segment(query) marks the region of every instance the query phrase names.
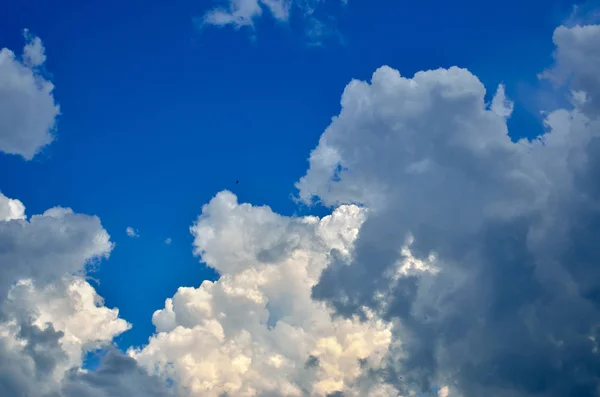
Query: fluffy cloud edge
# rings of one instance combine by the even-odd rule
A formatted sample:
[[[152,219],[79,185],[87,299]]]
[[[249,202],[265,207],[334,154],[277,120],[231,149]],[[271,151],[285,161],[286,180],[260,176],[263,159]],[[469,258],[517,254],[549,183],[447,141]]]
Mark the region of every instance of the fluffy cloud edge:
[[[20,61],[10,49],[4,47],[0,51],[0,98],[4,98],[0,107],[0,151],[7,154],[18,155],[27,160],[31,160],[44,148],[54,141],[54,134],[56,126],[56,120],[60,112],[60,107],[56,103],[53,95],[54,85],[44,77],[40,70],[46,60],[45,49],[40,38],[32,35],[26,28],[23,33],[26,41]]]

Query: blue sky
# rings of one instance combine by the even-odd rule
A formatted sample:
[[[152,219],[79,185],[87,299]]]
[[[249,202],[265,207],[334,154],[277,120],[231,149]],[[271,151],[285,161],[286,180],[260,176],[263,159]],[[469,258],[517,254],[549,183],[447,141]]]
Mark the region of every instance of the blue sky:
[[[307,34],[308,19],[294,13],[288,22],[276,21],[266,10],[252,27],[200,27],[199,20],[218,3],[211,1],[119,1],[53,2],[36,0],[3,5],[0,46],[18,52],[23,46],[23,28],[42,39],[48,57],[41,72],[55,85],[54,97],[60,107],[55,140],[30,162],[14,155],[0,154],[0,188],[3,194],[25,202],[28,214],[36,214],[54,206],[67,206],[80,213],[97,215],[117,246],[92,276],[99,282],[93,284],[107,307],[115,307],[133,327],[115,339],[121,350],[145,344],[154,332],[151,317],[180,286],[198,287],[204,279],[217,280],[217,273],[191,254],[193,238],[189,229],[206,204],[221,190],[231,190],[241,202],[270,206],[276,214],[288,215],[325,215],[332,211],[318,206],[310,208],[291,199],[297,192],[294,183],[307,172],[309,155],[333,117],[340,112],[340,96],[351,79],[369,80],[376,69],[386,64],[409,78],[417,71],[461,66],[477,76],[486,87],[488,102],[501,82],[516,108],[507,123],[513,136],[533,138],[544,131],[540,111],[553,98],[538,94],[547,88],[535,76],[553,63],[553,30],[570,17],[575,1],[545,0],[490,2],[475,0],[417,2],[395,0],[326,2],[314,14],[334,33],[321,35],[317,46]],[[140,236],[128,237],[126,227],[134,227]]]
[[[28,3],[11,2],[4,14],[11,16],[0,27],[0,47],[19,48],[22,44],[22,29],[26,28],[43,39],[48,59],[45,67],[55,86],[55,97],[61,108],[56,141],[32,162],[24,162],[15,156],[0,156],[0,168],[12,170],[0,177],[3,192],[24,202],[31,214],[56,205],[68,206],[79,212],[98,215],[118,246],[93,276],[101,282],[96,288],[109,307],[118,306],[122,314],[134,327],[117,339],[121,347],[145,343],[153,328],[149,318],[179,286],[198,286],[203,279],[217,276],[192,256],[188,229],[203,205],[219,190],[232,189],[242,202],[268,205],[281,214],[306,214],[309,210],[291,200],[295,183],[307,167],[307,157],[332,116],[339,111],[339,98],[344,87],[352,78],[367,79],[379,65],[390,65],[408,77],[418,71],[456,65],[467,68],[480,78],[492,95],[496,85],[503,81],[516,106],[510,122],[537,136],[541,128],[528,88],[536,86],[536,74],[548,64],[553,49],[552,30],[571,13],[571,1],[529,1],[525,5],[515,0],[493,3],[470,0],[426,3],[381,0],[376,7],[370,2],[358,1],[330,8],[344,43],[326,36],[322,46],[310,46],[299,20],[282,27],[267,14],[256,22],[253,42],[250,29],[214,28],[199,30],[194,22],[214,5],[209,1],[79,2],[60,6],[43,1]],[[128,239],[124,231],[128,225],[139,230],[140,238]],[[170,236],[172,245],[162,244]]]

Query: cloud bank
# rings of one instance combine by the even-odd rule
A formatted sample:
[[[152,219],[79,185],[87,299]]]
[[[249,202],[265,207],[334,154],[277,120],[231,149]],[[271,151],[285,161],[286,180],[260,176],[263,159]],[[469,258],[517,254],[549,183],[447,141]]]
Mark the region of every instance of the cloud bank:
[[[436,394],[440,397],[509,396],[513,397],[596,396],[600,387],[600,270],[600,254],[595,236],[600,232],[600,167],[600,25],[558,27],[554,33],[555,63],[540,76],[566,86],[571,106],[546,113],[546,134],[531,140],[512,141],[506,124],[514,107],[501,84],[490,103],[485,102],[486,88],[470,71],[456,67],[420,72],[409,78],[387,65],[376,70],[370,81],[351,81],[343,92],[340,112],[324,132],[309,159],[309,169],[297,184],[299,200],[307,204],[319,202],[332,208],[331,215],[324,217],[284,217],[267,208],[240,203],[230,191],[219,192],[204,208],[190,230],[194,238],[194,254],[221,274],[220,280],[180,289],[151,317],[156,330],[145,346],[130,349],[125,355],[111,348],[95,371],[81,369],[83,353],[109,344],[114,337],[131,327],[114,309],[107,308],[84,277],[87,266],[109,256],[113,246],[99,219],[58,207],[28,218],[22,202],[0,195],[0,384],[0,395],[61,396],[129,396],[138,391],[151,396],[354,396],[383,397]],[[23,62],[39,62],[44,58],[28,55]]]
[[[27,160],[31,160],[44,147],[54,141],[53,133],[60,110],[53,97],[53,84],[45,79],[40,69],[46,60],[45,49],[39,37],[34,37],[25,29],[26,42],[20,61],[10,49],[4,48],[0,49],[0,151],[10,154],[20,155]]]
[[[599,216],[596,164],[600,118],[597,105],[600,38],[598,26],[559,27],[554,34],[555,64],[542,75],[568,84],[571,106],[546,113],[546,134],[531,140],[512,141],[506,123],[514,108],[501,84],[490,103],[485,102],[486,89],[475,75],[458,67],[420,72],[409,79],[387,65],[376,70],[370,82],[352,80],[341,97],[342,110],[325,131],[310,158],[310,168],[297,184],[299,200],[309,204],[317,201],[336,210],[327,218],[285,218],[265,208],[239,204],[229,192],[222,192],[208,204],[193,228],[196,255],[223,275],[218,282],[205,282],[198,288],[182,288],[152,317],[157,331],[146,347],[128,352],[143,365],[176,380],[182,395],[391,396],[428,392],[446,396],[595,396],[600,386],[598,345],[600,273],[596,269],[600,253],[593,243]]]
[[[372,210],[360,230],[352,259],[336,261],[326,268],[313,291],[313,297],[329,304],[342,316],[361,314],[366,307],[394,324],[394,339],[400,346],[393,346],[388,357],[392,369],[388,379],[403,392],[448,383],[451,396],[597,396],[600,363],[596,343],[600,322],[600,274],[597,267],[600,252],[593,243],[599,218],[597,181],[600,115],[597,103],[600,93],[600,26],[562,27],[555,30],[556,65],[543,75],[569,77],[572,107],[548,112],[546,119],[547,133],[532,141],[512,142],[506,124],[511,107],[501,86],[490,106],[484,102],[485,88],[469,71],[457,67],[416,73],[413,78],[404,78],[393,68],[383,67],[375,72],[370,82],[352,81],[343,92],[342,110],[321,137],[310,157],[310,169],[297,185],[300,199],[307,203],[317,200],[329,206],[358,202]],[[401,248],[408,237],[412,240],[411,251],[415,257],[428,261],[440,271],[396,276],[397,263],[405,256]]]

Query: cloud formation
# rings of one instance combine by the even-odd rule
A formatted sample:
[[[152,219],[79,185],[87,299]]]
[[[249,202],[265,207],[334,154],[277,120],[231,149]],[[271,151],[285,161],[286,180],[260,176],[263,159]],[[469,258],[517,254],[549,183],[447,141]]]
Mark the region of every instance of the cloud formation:
[[[25,160],[30,160],[44,147],[52,142],[56,119],[59,114],[60,110],[53,97],[54,85],[43,77],[40,68],[46,60],[44,47],[39,37],[32,36],[26,29],[24,36],[27,41],[20,61],[10,49],[4,48],[0,49],[0,151],[10,154],[21,155]]]
[[[74,213],[70,208],[53,207],[40,215],[34,215],[27,219],[24,206],[20,201],[8,198],[0,194],[0,226],[0,265],[0,302],[5,298],[12,283],[24,279],[33,278],[37,286],[43,287],[56,281],[66,274],[84,274],[86,265],[92,265],[101,259],[108,257],[113,247],[109,234],[103,228],[98,217]]]
[[[312,44],[320,44],[324,36],[340,36],[339,32],[324,19],[315,15],[324,0],[224,0],[222,5],[208,11],[201,19],[201,25],[218,26],[218,27],[231,26],[237,30],[244,28],[254,28],[257,20],[263,16],[266,10],[278,23],[287,23],[293,11],[299,14],[305,25],[305,34]],[[342,0],[341,4],[346,5],[346,1]]]
[[[250,27],[254,26],[254,20],[262,15],[263,11],[263,6],[270,9],[273,5],[276,11],[272,11],[273,15],[276,19],[280,19],[287,20],[288,13],[283,11],[285,6],[288,12],[290,10],[284,3],[274,2],[270,1],[266,3],[258,0],[232,0],[227,2],[225,7],[218,7],[206,13],[203,20],[205,24],[220,26],[232,25],[234,28],[238,29],[245,26]]]
[[[20,201],[0,194],[0,357],[0,396],[58,397],[89,397],[130,396],[132,390],[143,390],[151,385],[162,385],[163,389],[154,386],[152,396],[168,396],[162,381],[149,375],[131,359],[114,350],[93,374],[81,369],[85,352],[109,346],[114,338],[132,326],[118,316],[118,310],[105,307],[102,299],[85,279],[86,268],[109,256],[113,248],[109,235],[96,217],[76,213],[66,208],[52,208],[40,215],[26,216],[25,207]]]
[[[343,92],[341,112],[328,127],[310,157],[310,168],[298,183],[299,199],[309,204],[316,200],[336,210],[326,219],[281,217],[267,208],[240,204],[230,192],[221,192],[207,206],[192,229],[196,255],[223,275],[218,282],[205,282],[198,288],[182,288],[152,317],[157,331],[146,347],[128,352],[145,366],[177,380],[181,395],[393,396],[438,389],[437,396],[595,396],[599,387],[600,273],[595,270],[600,254],[593,240],[600,217],[596,170],[600,117],[596,103],[599,94],[596,43],[600,43],[600,30],[593,26],[556,29],[556,64],[543,74],[569,83],[571,107],[550,111],[546,117],[547,133],[533,140],[512,141],[506,123],[514,107],[500,84],[490,104],[485,102],[486,89],[473,73],[457,67],[420,72],[408,79],[387,65],[376,70],[370,82],[352,81]]]
[[[130,355],[150,370],[157,368],[160,375],[173,379],[181,396],[277,396],[327,395],[341,391],[348,396],[393,396],[393,388],[364,379],[361,375],[368,368],[379,368],[391,341],[390,325],[376,318],[366,320],[333,318],[325,305],[310,299],[311,286],[315,284],[332,251],[341,256],[347,256],[363,218],[363,212],[356,206],[339,207],[328,217],[289,218],[275,214],[269,208],[240,204],[231,192],[220,192],[204,209],[193,227],[195,253],[210,266],[218,270],[221,276],[217,282],[204,281],[199,288],[180,287],[174,297],[166,300],[165,308],[154,313],[153,320],[157,332],[143,349],[130,350]]]
[[[133,228],[129,226],[126,228],[126,232],[127,236],[132,237],[139,237],[139,235],[138,231]]]
[[[0,394],[40,397],[92,397],[129,396],[139,391],[157,397],[234,396],[347,396],[388,397],[406,395],[529,397],[596,396],[600,386],[598,343],[600,336],[600,251],[595,237],[600,230],[600,166],[600,25],[557,27],[553,38],[556,45],[555,64],[540,75],[566,87],[571,106],[546,112],[547,133],[532,140],[512,141],[506,124],[514,107],[501,84],[490,103],[485,102],[486,88],[470,71],[456,67],[419,72],[409,78],[387,65],[376,70],[370,81],[351,81],[342,94],[340,114],[335,117],[310,155],[308,172],[297,182],[298,199],[307,204],[319,202],[332,208],[332,214],[323,218],[280,216],[268,208],[241,204],[230,191],[219,192],[204,208],[192,228],[194,254],[222,275],[217,282],[205,281],[198,287],[182,287],[151,317],[156,330],[147,344],[123,354],[111,348],[95,371],[81,369],[84,352],[109,345],[114,337],[131,327],[114,309],[107,308],[85,277],[86,266],[110,255],[113,245],[98,218],[58,207],[28,218],[23,203],[0,194],[0,367]],[[40,46],[32,40],[20,66],[44,62]]]
[[[600,92],[600,26],[560,27],[554,33],[556,65],[544,75],[569,77],[572,107],[549,112],[546,117],[547,133],[532,141],[512,142],[505,122],[512,108],[501,85],[489,107],[484,101],[485,87],[470,71],[456,67],[416,73],[412,78],[402,77],[398,71],[386,66],[377,69],[370,82],[352,81],[343,92],[341,111],[321,137],[310,157],[310,169],[297,185],[300,199],[309,204],[316,200],[331,207],[351,203],[362,204],[371,210],[359,233],[352,259],[334,261],[323,273],[312,296],[332,306],[343,317],[364,313],[366,307],[394,324],[394,340],[402,346],[392,346],[388,359],[392,370],[387,379],[403,392],[447,383],[449,396],[593,396],[597,395],[600,363],[596,343],[600,322],[600,273],[596,270],[600,252],[592,242],[599,220],[598,169],[600,114],[597,103]],[[397,276],[398,263],[406,257],[402,247],[409,238],[411,254],[438,270]]]
[[[279,216],[268,208],[239,203],[231,192],[221,192],[206,205],[192,228],[195,255],[222,275],[217,282],[204,281],[200,287],[182,287],[152,316],[156,331],[146,346],[129,349],[128,355],[155,377],[173,380],[178,396],[392,396],[412,394],[448,396],[595,396],[599,386],[598,340],[600,275],[595,265],[600,256],[593,239],[599,218],[596,164],[600,118],[595,102],[600,92],[593,83],[594,57],[587,62],[573,61],[592,53],[590,43],[599,42],[595,27],[557,28],[555,64],[542,75],[570,83],[571,107],[546,113],[547,134],[532,140],[511,141],[507,125],[513,106],[501,84],[490,103],[485,102],[486,89],[473,73],[457,67],[420,72],[408,79],[387,65],[376,70],[370,82],[352,81],[343,92],[341,111],[321,137],[310,157],[310,168],[297,184],[299,199],[308,204],[318,201],[335,209],[327,218]]]

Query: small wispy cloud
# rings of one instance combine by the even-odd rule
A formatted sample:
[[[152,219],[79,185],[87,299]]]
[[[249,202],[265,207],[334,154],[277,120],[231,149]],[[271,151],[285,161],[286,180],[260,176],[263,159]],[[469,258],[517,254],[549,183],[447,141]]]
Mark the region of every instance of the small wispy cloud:
[[[170,245],[172,243],[172,239],[170,237],[166,239],[165,240],[164,242],[166,245]]]
[[[318,10],[325,0],[224,0],[222,4],[210,10],[196,20],[199,27],[212,26],[222,27],[230,26],[237,30],[246,27],[254,30],[256,20],[262,17],[267,11],[278,23],[288,23],[292,12],[299,13],[304,21],[305,34],[311,45],[321,45],[323,37],[334,36],[340,38],[341,34],[330,22],[331,17],[323,19],[316,16]],[[347,0],[339,0],[342,6],[347,5]]]
[[[253,27],[255,19],[263,15],[263,8],[268,9],[275,19],[284,22],[288,20],[292,4],[291,0],[226,0],[222,6],[216,7],[206,13],[201,22],[204,25],[225,26],[230,25],[237,29],[244,27]]]
[[[133,228],[129,226],[126,228],[126,232],[128,236],[133,238],[135,237],[139,237],[139,235],[138,231]]]

